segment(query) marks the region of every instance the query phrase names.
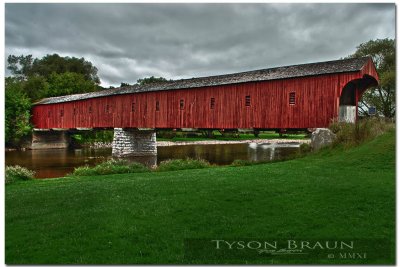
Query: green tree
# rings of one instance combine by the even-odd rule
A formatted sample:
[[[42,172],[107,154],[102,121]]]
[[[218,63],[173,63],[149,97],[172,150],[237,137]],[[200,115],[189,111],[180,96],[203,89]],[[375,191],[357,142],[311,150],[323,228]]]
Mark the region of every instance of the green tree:
[[[371,40],[358,46],[356,52],[349,57],[356,57],[371,56],[375,64],[380,80],[380,84],[376,87],[366,91],[363,96],[362,100],[359,104],[359,108],[362,114],[368,115],[368,107],[375,106],[377,110],[377,113],[386,117],[391,118],[395,116],[395,40],[386,38],[387,39],[381,39]]]
[[[150,76],[152,77],[147,77],[142,79],[138,79],[137,82],[137,84],[141,85],[145,85],[155,83],[163,83],[172,81],[173,80],[168,80],[162,77],[158,77]]]
[[[47,55],[42,58],[37,58],[33,59],[31,55],[26,56],[22,55],[18,56],[12,55],[8,56],[8,68],[14,76],[17,76],[26,79],[31,76],[41,76],[48,79],[52,73],[58,73],[58,74],[70,72],[82,74],[85,80],[92,81],[96,84],[100,84],[100,80],[97,74],[97,68],[83,58],[69,57],[62,57],[57,54]]]
[[[22,88],[26,95],[33,101],[43,98],[48,96],[48,87],[49,87],[48,83],[44,77],[40,76],[30,76],[26,81],[22,81]]]
[[[31,102],[24,92],[23,87],[23,83],[14,77],[7,77],[5,80],[5,107],[6,105],[5,114],[5,138],[6,144],[11,144],[13,145],[18,144],[22,137],[30,133],[31,129],[30,118],[30,114]]]
[[[92,81],[84,79],[86,78],[82,74],[70,72],[66,72],[61,74],[53,73],[51,74],[48,80],[48,91],[47,96],[52,97],[65,95],[83,93],[92,92],[97,90],[97,85]]]
[[[71,94],[91,92],[100,89],[99,83],[100,81],[97,75],[97,68],[83,58],[67,57],[61,57],[58,54],[48,55],[40,59],[34,59],[31,54],[26,56],[22,55],[18,56],[12,55],[8,57],[8,67],[13,77],[6,77],[5,104],[5,140],[7,145],[17,145],[24,136],[29,134],[32,127],[30,124],[30,113],[31,103],[41,98]]]
[[[120,87],[127,87],[131,86],[131,84],[123,82],[122,81]]]
[[[14,76],[20,79],[25,79],[29,76],[30,76],[34,59],[33,59],[32,55],[28,55],[26,56],[22,55],[18,56],[13,55],[9,55],[8,58],[8,64],[7,69],[9,69]]]

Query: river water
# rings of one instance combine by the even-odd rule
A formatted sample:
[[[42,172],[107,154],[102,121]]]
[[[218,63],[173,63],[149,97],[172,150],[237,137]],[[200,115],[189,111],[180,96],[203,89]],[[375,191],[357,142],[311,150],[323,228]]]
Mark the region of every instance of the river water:
[[[158,155],[153,157],[137,157],[129,159],[138,161],[147,165],[153,165],[169,159],[182,159],[187,158],[204,159],[213,164],[222,165],[226,165],[230,164],[236,159],[255,161],[268,161],[282,159],[296,153],[299,149],[299,144],[294,143],[278,144],[270,144],[243,143],[239,144],[210,144],[206,145],[202,144],[164,146],[157,147]],[[18,165],[23,166],[36,172],[36,178],[47,178],[62,177],[72,172],[75,167],[87,165],[92,166],[108,159],[111,158],[111,148],[83,148],[81,149],[62,149],[40,150],[12,151],[7,151],[5,155],[5,161],[6,165]]]

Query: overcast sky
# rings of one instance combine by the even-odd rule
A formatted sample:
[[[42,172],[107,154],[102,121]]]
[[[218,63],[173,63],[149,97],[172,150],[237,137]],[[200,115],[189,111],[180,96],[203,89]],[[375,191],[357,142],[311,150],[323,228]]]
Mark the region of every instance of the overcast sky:
[[[137,79],[150,76],[161,76],[170,79],[198,77],[295,64],[338,59],[354,52],[357,45],[372,39],[395,37],[395,4],[144,4],[39,4],[7,3],[5,10],[5,56],[11,55],[30,54],[36,57],[57,53],[63,56],[83,57],[91,62],[97,67],[102,86],[119,86],[121,82],[135,83]]]

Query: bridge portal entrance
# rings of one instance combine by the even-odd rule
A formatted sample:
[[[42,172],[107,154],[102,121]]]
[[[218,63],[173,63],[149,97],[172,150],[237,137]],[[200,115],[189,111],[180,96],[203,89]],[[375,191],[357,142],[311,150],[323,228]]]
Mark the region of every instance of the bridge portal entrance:
[[[358,109],[358,103],[360,98],[361,100],[362,95],[367,89],[378,85],[377,80],[373,77],[369,75],[365,75],[359,79],[355,79],[347,83],[342,89],[339,101],[339,110],[338,119],[340,122],[344,122],[355,123],[357,119]]]
[[[343,89],[340,97],[339,104],[339,120],[340,122],[344,122],[355,123],[357,116],[357,91],[356,84],[352,82],[349,82]]]

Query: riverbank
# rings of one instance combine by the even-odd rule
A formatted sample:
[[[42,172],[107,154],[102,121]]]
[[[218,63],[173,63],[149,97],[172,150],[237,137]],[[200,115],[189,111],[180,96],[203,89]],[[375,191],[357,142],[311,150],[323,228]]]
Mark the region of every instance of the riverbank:
[[[341,149],[327,150],[306,157],[288,161],[242,167],[221,167],[193,170],[128,174],[27,181],[7,186],[5,199],[6,264],[188,264],[192,263],[199,264],[288,264],[293,263],[312,264],[394,264],[395,224],[395,131],[393,130],[368,143],[348,150]],[[263,255],[212,258],[208,253],[196,258],[185,257],[185,240],[206,238],[211,239],[246,239],[254,237],[265,239],[292,239],[296,238],[339,240],[387,240],[390,244],[378,258],[372,252],[367,259],[333,259],[325,257],[303,258],[282,258]]]

